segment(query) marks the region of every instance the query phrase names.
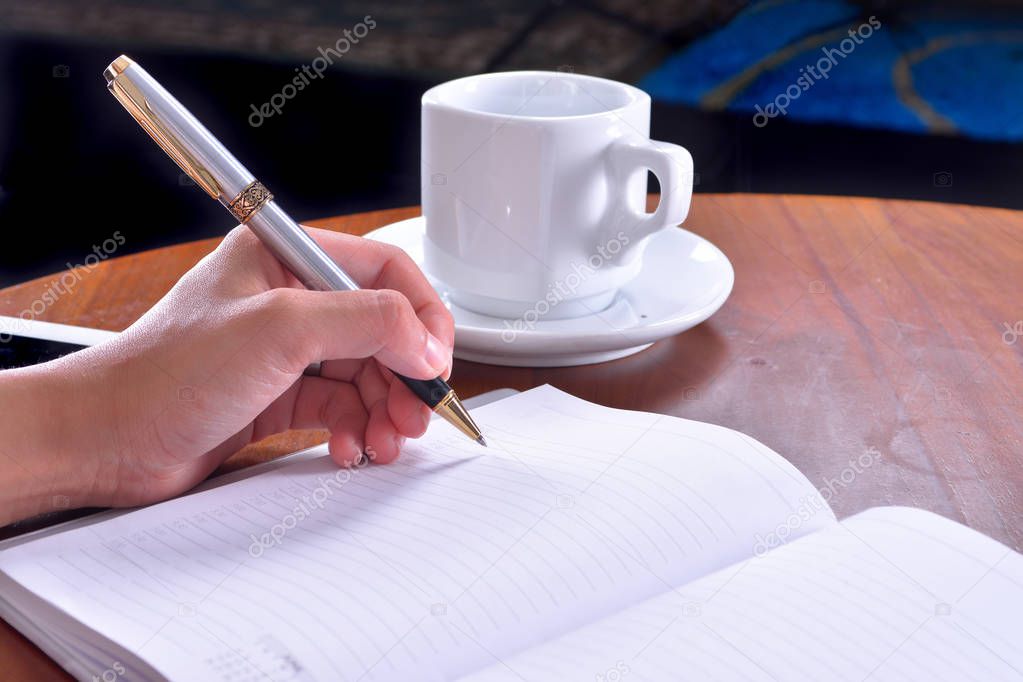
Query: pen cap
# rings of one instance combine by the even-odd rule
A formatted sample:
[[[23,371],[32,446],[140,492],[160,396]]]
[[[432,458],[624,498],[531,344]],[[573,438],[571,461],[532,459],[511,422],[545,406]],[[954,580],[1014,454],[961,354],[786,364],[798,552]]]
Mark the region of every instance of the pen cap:
[[[139,65],[123,54],[112,62],[104,72],[109,90],[147,132],[195,182],[213,197],[226,206],[254,181],[254,176],[183,106]]]

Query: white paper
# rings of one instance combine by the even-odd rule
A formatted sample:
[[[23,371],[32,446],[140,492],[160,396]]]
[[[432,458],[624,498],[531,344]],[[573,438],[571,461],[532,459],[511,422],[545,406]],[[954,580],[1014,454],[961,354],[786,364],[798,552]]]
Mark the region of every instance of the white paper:
[[[496,664],[466,679],[476,682],[569,679],[611,681],[690,679],[698,680],[934,680],[991,682],[1023,679],[1023,556],[980,534],[928,512],[905,508],[879,508],[865,512],[759,557],[745,561]]]
[[[474,411],[492,447],[484,451],[445,424],[436,424],[394,464],[341,473],[327,458],[289,465],[259,476],[131,513],[92,526],[33,541],[0,553],[0,571],[173,679],[247,680],[328,679],[443,679],[469,673],[753,555],[758,543],[788,526],[792,539],[834,523],[835,518],[808,481],[783,459],[751,439],[727,429],[670,417],[598,407],[545,386]]]

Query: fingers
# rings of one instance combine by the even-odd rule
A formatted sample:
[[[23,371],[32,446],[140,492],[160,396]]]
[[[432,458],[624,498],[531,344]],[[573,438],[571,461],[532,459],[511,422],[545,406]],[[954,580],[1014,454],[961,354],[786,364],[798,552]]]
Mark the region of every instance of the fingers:
[[[432,415],[432,410],[423,403],[399,380],[391,374],[388,378],[390,385],[387,402],[388,412],[399,433],[406,437],[419,438],[425,433]]]
[[[405,252],[393,246],[351,235],[309,227],[302,228],[365,289],[392,289],[400,292],[409,300],[413,309],[430,331],[449,347],[453,347],[454,327],[450,314],[422,272]],[[233,287],[236,293],[257,293],[263,290],[287,287],[301,288],[300,284],[247,227],[242,225],[233,229],[213,253],[206,257],[202,270],[211,270],[211,275]]]
[[[387,410],[388,384],[375,362],[366,362],[358,378],[357,383],[369,416],[366,427],[367,452],[374,463],[388,463],[397,457],[404,442],[404,438],[391,419]]]
[[[277,427],[273,432],[288,429],[327,428],[331,433],[329,448],[332,457],[340,466],[352,466],[364,451],[375,463],[388,463],[398,456],[406,437],[419,437],[425,432],[431,412],[408,391],[396,392],[397,387],[405,388],[394,376],[385,377],[377,363],[369,361],[351,375],[355,384],[322,377],[305,377],[279,401],[291,417],[284,424],[279,417],[274,420]],[[286,398],[293,394],[290,402]]]
[[[329,449],[332,459],[341,466],[349,467],[358,462],[366,447],[365,436],[368,414],[359,391],[352,384],[318,377],[305,377],[300,383],[300,388],[294,404],[291,429],[327,428],[330,432]]]
[[[371,361],[366,363],[356,381],[364,404],[368,406],[369,418],[366,429],[367,451],[376,463],[388,463],[398,456],[407,437],[417,438],[425,432],[429,417],[429,409],[417,399],[388,371]],[[397,394],[403,397],[395,408],[393,401],[398,387],[402,392]]]
[[[395,376],[393,372],[377,363],[373,363],[374,374],[380,377],[380,384],[383,396],[386,400],[388,414],[398,434],[404,437],[418,438],[424,434],[433,411],[410,391],[404,383]]]
[[[433,378],[447,370],[451,357],[449,347],[433,335],[416,315],[412,306],[405,296],[393,290],[364,290],[349,292],[318,292],[295,289],[276,289],[263,295],[258,310],[265,318],[265,328],[271,348],[277,352],[283,367],[299,372],[310,363],[329,358],[345,359],[374,357],[386,366],[409,377],[424,379]]]
[[[359,388],[365,405],[371,405],[386,398],[390,417],[398,433],[406,437],[417,438],[424,434],[432,415],[432,410],[411,392],[390,370],[376,362],[349,360],[323,362],[321,368],[321,375],[339,380],[355,382]]]
[[[416,378],[430,378],[449,374],[454,340],[454,325],[451,315],[423,274],[409,256],[396,247],[350,235],[313,228],[303,228],[367,290],[381,290],[380,299],[362,301],[362,313],[376,309],[381,316],[368,332],[379,337],[385,331],[380,324],[393,317],[399,323],[409,320],[409,311],[436,340],[446,361],[443,366],[431,366],[436,371],[430,376],[422,376],[401,361],[384,363],[394,370]],[[284,289],[301,289],[301,284],[283,268],[247,227],[239,226],[233,230],[199,270],[205,271],[218,282],[213,288],[228,296],[258,295],[263,292]],[[352,357],[346,355],[318,357],[310,361],[318,361],[330,357]],[[387,343],[383,343],[383,359],[388,357]],[[406,299],[407,306],[400,303],[395,292]]]
[[[415,262],[402,250],[394,246],[341,233],[309,227],[305,227],[314,240],[354,278],[365,288],[397,290],[406,296],[417,314],[431,332],[450,348],[454,340],[454,326],[450,313]]]
[[[387,411],[386,401],[380,401],[370,408],[366,432],[366,437],[372,456],[372,461],[377,464],[388,464],[397,458],[405,441],[405,437],[397,433]]]

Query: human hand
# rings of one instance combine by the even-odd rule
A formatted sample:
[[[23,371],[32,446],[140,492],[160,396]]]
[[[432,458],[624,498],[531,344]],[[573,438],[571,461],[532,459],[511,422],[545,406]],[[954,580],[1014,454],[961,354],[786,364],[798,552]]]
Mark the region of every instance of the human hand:
[[[114,340],[43,365],[3,373],[0,394],[20,380],[23,399],[43,406],[61,423],[56,433],[23,428],[19,452],[41,449],[32,462],[37,481],[55,473],[72,506],[122,506],[149,503],[183,492],[204,479],[226,458],[246,444],[288,429],[322,428],[330,431],[329,451],[339,466],[353,465],[367,452],[375,462],[386,463],[396,458],[406,437],[419,437],[425,432],[431,413],[389,370],[422,379],[449,375],[454,332],[451,316],[412,260],[396,247],[328,231],[307,228],[314,239],[366,289],[354,292],[317,292],[305,290],[245,227],[237,227],[218,248],[189,271],[162,300]],[[321,360],[321,376],[302,376],[307,366]],[[0,419],[0,430],[19,428]]]

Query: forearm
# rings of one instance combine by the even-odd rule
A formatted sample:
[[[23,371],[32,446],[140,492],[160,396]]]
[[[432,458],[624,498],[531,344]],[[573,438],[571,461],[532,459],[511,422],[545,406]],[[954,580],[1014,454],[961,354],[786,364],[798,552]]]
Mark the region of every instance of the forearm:
[[[78,382],[61,381],[60,372],[47,365],[0,372],[0,526],[50,511],[95,504],[97,475],[93,461],[78,450],[75,444],[83,438],[74,412],[81,408]]]

